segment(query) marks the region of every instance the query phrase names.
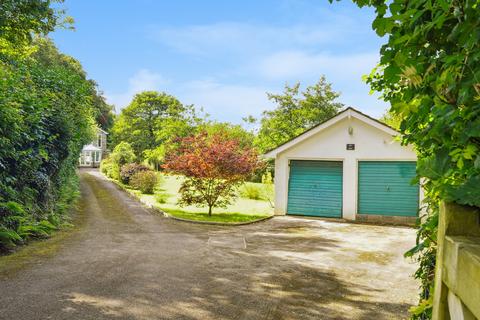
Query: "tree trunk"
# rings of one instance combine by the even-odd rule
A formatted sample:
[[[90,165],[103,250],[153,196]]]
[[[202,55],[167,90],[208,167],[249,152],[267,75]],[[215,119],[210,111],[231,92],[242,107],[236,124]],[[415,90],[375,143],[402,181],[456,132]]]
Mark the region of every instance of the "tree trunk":
[[[211,216],[212,214],[212,207],[213,206],[209,205],[209,210],[208,215]]]

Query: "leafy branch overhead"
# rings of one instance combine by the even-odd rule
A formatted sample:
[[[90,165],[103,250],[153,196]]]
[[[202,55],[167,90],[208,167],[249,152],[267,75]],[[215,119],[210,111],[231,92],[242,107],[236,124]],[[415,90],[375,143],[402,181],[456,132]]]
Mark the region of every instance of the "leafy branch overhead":
[[[354,0],[360,7],[369,6],[375,9],[376,17],[372,25],[377,34],[387,40],[380,50],[380,63],[366,79],[372,89],[383,93],[383,99],[391,103],[390,117],[403,135],[403,143],[414,145],[418,154],[417,175],[424,178],[425,199],[428,214],[422,222],[417,235],[417,245],[408,252],[406,256],[416,256],[420,264],[415,276],[421,280],[422,291],[419,305],[412,309],[412,319],[430,319],[432,314],[432,296],[436,249],[436,237],[438,218],[438,205],[440,200],[480,207],[480,118],[480,0],[455,1],[437,0],[394,0],[390,1],[366,0]]]
[[[379,36],[389,37],[387,43],[382,46],[380,64],[370,75],[367,80],[373,89],[383,93],[383,98],[391,103],[391,112],[402,117],[400,129],[404,135],[404,143],[414,144],[419,154],[418,169],[419,175],[428,178],[432,188],[442,199],[467,205],[480,206],[480,111],[480,1],[434,1],[420,0],[410,1],[396,0],[388,3],[381,1],[355,0],[359,6],[374,6],[377,14],[372,26]]]

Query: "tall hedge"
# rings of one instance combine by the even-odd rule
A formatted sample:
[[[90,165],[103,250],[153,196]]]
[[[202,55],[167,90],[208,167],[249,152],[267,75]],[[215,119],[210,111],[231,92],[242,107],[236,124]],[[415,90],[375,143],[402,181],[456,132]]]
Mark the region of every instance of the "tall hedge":
[[[0,6],[0,78],[0,251],[4,251],[33,237],[46,236],[62,222],[65,213],[78,191],[78,181],[75,171],[81,147],[93,137],[94,111],[91,82],[67,64],[54,63],[48,64],[34,53],[39,48],[33,40],[39,35],[43,35],[53,30],[58,21],[60,12],[53,10],[50,1],[38,0],[21,1],[13,0],[4,0]]]
[[[92,138],[92,110],[88,84],[76,74],[62,67],[45,67],[32,59],[7,61],[3,59],[0,63],[0,247],[6,247],[22,241],[29,237],[48,232],[42,225],[54,228],[63,207],[70,201],[75,192],[75,170],[81,148]]]

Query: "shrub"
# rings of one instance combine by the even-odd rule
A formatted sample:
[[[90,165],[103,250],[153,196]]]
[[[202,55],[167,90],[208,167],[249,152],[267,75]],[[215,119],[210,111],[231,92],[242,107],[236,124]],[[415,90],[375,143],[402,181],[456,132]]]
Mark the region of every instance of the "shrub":
[[[239,189],[241,197],[254,200],[260,200],[264,198],[264,191],[261,185],[252,183],[246,183]]]
[[[121,182],[125,184],[129,184],[131,177],[137,173],[142,171],[146,171],[150,170],[150,168],[142,164],[132,163],[122,165],[120,173],[120,178]]]
[[[262,183],[264,186],[265,196],[266,200],[270,200],[273,199],[274,195],[274,182],[272,177],[272,173],[269,171],[268,171],[263,175],[262,176]]]
[[[113,170],[113,164],[110,158],[105,158],[107,159],[103,159],[100,164],[100,171],[106,176],[110,178],[112,178]]]
[[[0,224],[0,252],[7,251],[12,248],[17,244],[25,243],[27,241],[31,238],[41,238],[46,237],[54,231],[61,224],[62,220],[56,213],[52,213],[48,218],[50,220],[44,219],[36,220],[33,216],[29,215],[22,205],[13,201],[7,202],[0,202],[0,213],[5,216]]]
[[[130,185],[136,189],[141,191],[142,193],[149,194],[153,194],[154,190],[155,187],[158,181],[158,179],[157,175],[154,171],[148,170],[150,171],[141,171],[134,174],[130,179]]]
[[[112,164],[112,178],[117,179],[115,180],[120,180],[120,170],[123,165],[134,162],[136,160],[136,156],[131,145],[127,142],[120,142],[114,149],[110,157]]]
[[[165,193],[161,192],[163,193],[159,193],[155,195],[155,200],[159,203],[163,204],[167,202],[167,201],[170,196],[169,194]]]

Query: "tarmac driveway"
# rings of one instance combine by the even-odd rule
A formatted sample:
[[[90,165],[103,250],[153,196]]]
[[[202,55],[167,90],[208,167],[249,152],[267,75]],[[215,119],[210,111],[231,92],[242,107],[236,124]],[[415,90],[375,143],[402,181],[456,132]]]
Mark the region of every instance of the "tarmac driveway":
[[[403,253],[414,244],[414,229],[361,225],[288,217],[278,217],[262,223],[239,227],[226,227],[192,224],[170,220],[149,212],[98,174],[82,171],[81,187],[82,195],[76,220],[79,225],[74,231],[28,247],[16,255],[0,258],[0,319],[232,319],[402,319],[408,316],[407,310],[417,299],[417,283],[411,278],[416,266],[403,258]]]

